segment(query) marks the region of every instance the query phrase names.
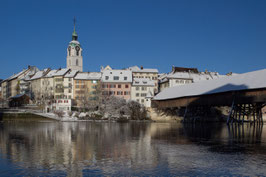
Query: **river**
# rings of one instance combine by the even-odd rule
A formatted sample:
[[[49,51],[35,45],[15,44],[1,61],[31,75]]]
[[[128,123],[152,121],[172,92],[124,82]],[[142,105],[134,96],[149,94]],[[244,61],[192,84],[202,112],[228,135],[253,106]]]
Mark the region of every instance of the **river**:
[[[123,123],[93,122],[28,122],[14,121],[0,123],[0,175],[3,176],[177,176],[240,176],[245,175],[249,176],[266,175],[266,126],[246,124],[242,125],[210,124],[155,123],[139,122]]]

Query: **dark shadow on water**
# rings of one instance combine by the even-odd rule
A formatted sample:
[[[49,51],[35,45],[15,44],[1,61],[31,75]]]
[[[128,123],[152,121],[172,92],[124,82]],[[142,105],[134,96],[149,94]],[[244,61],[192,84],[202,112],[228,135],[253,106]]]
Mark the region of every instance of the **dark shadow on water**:
[[[212,152],[223,153],[254,153],[254,151],[261,153],[266,154],[265,149],[266,149],[265,144],[261,144],[261,140],[263,129],[263,124],[252,124],[248,123],[244,124],[239,124],[237,123],[228,125],[222,124],[210,124],[184,124],[184,130],[187,137],[190,141],[200,145],[208,146],[208,150]]]

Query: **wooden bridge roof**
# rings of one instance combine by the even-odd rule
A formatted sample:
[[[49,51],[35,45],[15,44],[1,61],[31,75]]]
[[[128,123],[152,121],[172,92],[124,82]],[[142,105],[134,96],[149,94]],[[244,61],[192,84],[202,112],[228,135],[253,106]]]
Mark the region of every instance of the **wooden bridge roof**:
[[[255,101],[266,102],[266,69],[262,69],[264,70],[260,70],[237,75],[232,76],[228,76],[221,78],[213,80],[205,81],[179,86],[172,87],[164,90],[154,97],[152,101],[161,107],[171,107],[186,106],[190,104],[205,105],[228,105],[232,104],[232,101],[237,93],[238,101],[245,102]],[[261,91],[258,94],[257,90]]]

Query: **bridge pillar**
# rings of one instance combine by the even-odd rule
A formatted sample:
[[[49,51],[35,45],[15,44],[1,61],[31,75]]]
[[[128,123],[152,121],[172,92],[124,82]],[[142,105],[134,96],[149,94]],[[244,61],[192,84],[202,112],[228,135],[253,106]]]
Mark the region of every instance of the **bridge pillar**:
[[[248,122],[252,122],[263,123],[262,110],[262,109],[264,105],[263,103],[255,103],[251,104],[233,104],[231,108],[231,110],[228,116],[227,123],[227,124],[235,122],[241,123]]]

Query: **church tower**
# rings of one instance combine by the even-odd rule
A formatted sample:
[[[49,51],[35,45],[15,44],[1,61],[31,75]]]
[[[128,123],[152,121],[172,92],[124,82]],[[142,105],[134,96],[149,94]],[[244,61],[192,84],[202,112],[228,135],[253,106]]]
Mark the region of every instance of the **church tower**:
[[[83,64],[82,49],[79,42],[77,41],[78,37],[77,33],[76,32],[75,28],[76,22],[74,17],[74,30],[72,34],[72,41],[70,41],[67,50],[67,68],[74,70],[83,71]]]

